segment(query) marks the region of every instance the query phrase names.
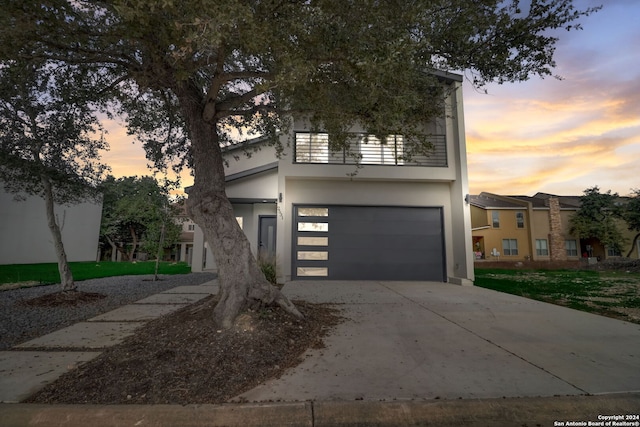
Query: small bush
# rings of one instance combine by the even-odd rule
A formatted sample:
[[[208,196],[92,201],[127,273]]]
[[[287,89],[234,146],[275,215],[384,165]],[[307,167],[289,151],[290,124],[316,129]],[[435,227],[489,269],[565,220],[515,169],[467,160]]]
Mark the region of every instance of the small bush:
[[[259,253],[257,261],[266,279],[272,284],[277,286],[277,276],[278,278],[276,256],[263,253]]]

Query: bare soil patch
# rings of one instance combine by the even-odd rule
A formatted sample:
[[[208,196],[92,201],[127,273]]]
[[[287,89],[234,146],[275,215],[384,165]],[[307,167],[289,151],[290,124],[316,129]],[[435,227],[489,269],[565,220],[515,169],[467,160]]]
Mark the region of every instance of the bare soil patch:
[[[233,328],[220,331],[212,321],[216,297],[212,296],[196,304],[149,323],[121,344],[110,348],[97,358],[71,371],[27,400],[32,403],[159,404],[222,403],[270,379],[279,377],[289,368],[299,364],[307,348],[323,348],[322,338],[341,321],[338,311],[330,306],[294,301],[306,319],[298,320],[278,309],[269,307],[239,315]]]
[[[106,295],[100,293],[76,291],[61,291],[26,300],[21,302],[22,305],[34,307],[49,307],[74,306],[82,304],[91,303],[106,298]]]

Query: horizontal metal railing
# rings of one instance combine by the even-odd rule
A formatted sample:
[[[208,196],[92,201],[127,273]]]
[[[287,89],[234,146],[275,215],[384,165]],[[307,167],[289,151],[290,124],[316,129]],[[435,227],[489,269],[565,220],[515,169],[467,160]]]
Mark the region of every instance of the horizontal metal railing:
[[[425,150],[421,153],[408,155],[406,151],[405,142],[402,136],[389,136],[384,143],[370,135],[353,133],[349,139],[349,146],[337,151],[330,151],[328,133],[296,133],[294,158],[296,163],[333,164],[344,164],[413,166],[448,167],[445,135],[429,135],[424,137],[432,146],[429,150]]]

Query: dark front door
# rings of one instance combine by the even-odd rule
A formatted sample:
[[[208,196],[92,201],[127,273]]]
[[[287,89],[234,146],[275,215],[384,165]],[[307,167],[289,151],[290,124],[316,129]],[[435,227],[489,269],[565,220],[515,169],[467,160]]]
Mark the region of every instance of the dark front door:
[[[259,256],[268,257],[275,257],[276,253],[276,216],[259,216]]]

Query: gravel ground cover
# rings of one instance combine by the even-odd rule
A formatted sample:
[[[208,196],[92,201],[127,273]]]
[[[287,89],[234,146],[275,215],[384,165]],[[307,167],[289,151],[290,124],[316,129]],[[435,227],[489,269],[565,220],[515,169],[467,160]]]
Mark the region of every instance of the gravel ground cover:
[[[94,279],[78,282],[78,291],[94,294],[101,294],[106,296],[92,302],[73,306],[42,307],[29,305],[25,302],[60,291],[60,285],[40,286],[8,290],[0,292],[0,350],[5,350],[15,345],[85,320],[146,297],[179,286],[201,284],[214,279],[216,275],[212,273],[192,273],[179,275],[161,275],[159,281],[153,281],[153,276],[120,276]]]

